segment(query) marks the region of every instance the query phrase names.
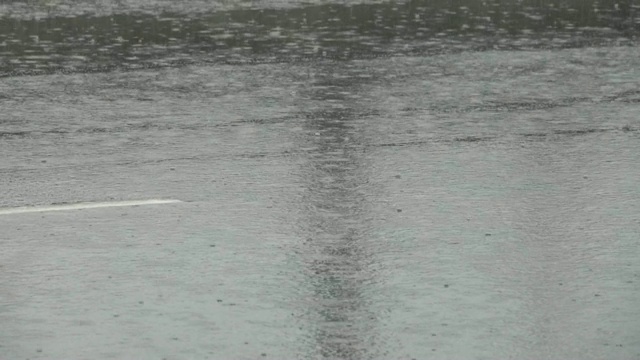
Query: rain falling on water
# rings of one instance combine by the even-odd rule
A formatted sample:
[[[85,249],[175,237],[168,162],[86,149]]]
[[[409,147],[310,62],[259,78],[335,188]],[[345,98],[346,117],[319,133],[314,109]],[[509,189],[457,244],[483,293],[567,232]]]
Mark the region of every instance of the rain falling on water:
[[[640,359],[638,300],[640,296],[640,187],[640,47],[640,5],[633,1],[551,0],[489,1],[185,1],[0,1],[0,324],[0,358],[185,359]]]

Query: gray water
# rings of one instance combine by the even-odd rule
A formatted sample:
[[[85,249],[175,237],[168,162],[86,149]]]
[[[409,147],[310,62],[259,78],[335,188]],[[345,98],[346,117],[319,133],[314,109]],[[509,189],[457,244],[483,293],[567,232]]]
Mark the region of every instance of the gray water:
[[[56,1],[0,1],[0,208],[117,200],[180,199],[178,204],[0,215],[0,359],[640,359],[640,46],[640,7],[629,1],[548,1],[274,2]]]

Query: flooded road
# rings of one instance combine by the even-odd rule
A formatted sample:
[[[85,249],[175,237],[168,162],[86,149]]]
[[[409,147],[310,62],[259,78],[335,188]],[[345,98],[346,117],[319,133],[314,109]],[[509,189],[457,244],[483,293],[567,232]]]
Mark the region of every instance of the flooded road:
[[[539,1],[281,2],[58,1],[44,2],[0,1],[0,359],[640,359],[640,46],[640,5],[630,1]],[[13,208],[148,200],[147,205],[20,213]]]

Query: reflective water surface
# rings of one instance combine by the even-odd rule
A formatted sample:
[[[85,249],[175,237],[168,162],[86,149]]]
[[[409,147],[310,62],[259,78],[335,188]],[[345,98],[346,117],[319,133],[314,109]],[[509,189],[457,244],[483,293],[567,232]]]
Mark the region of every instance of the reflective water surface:
[[[197,2],[181,2],[177,4],[156,3],[154,8],[143,2],[125,5],[119,1],[103,7],[88,2],[64,6],[55,2],[39,3],[7,2],[0,16],[0,69],[5,75],[15,73],[49,73],[57,71],[107,71],[114,68],[162,67],[189,64],[279,62],[306,61],[328,58],[343,60],[395,55],[419,55],[482,50],[565,48],[607,44],[636,45],[640,21],[640,6],[628,1],[565,0],[487,1],[414,0],[407,2],[325,2],[300,6],[288,3],[255,2],[211,3],[207,9]]]
[[[144,2],[0,1],[0,208],[110,200],[181,199],[183,203],[137,207],[0,215],[0,359],[39,359],[640,359],[640,264],[640,116],[640,7],[632,1],[458,1],[390,2]]]

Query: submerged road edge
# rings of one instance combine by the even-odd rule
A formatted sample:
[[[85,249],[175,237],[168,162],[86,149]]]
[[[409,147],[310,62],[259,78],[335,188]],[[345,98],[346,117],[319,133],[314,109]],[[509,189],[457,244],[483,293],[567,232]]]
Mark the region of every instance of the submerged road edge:
[[[0,215],[18,214],[25,213],[59,211],[78,210],[99,208],[118,207],[165,204],[178,203],[182,202],[181,200],[171,199],[150,199],[148,200],[114,201],[104,202],[86,202],[67,204],[40,206],[14,207],[15,208],[0,208]]]

